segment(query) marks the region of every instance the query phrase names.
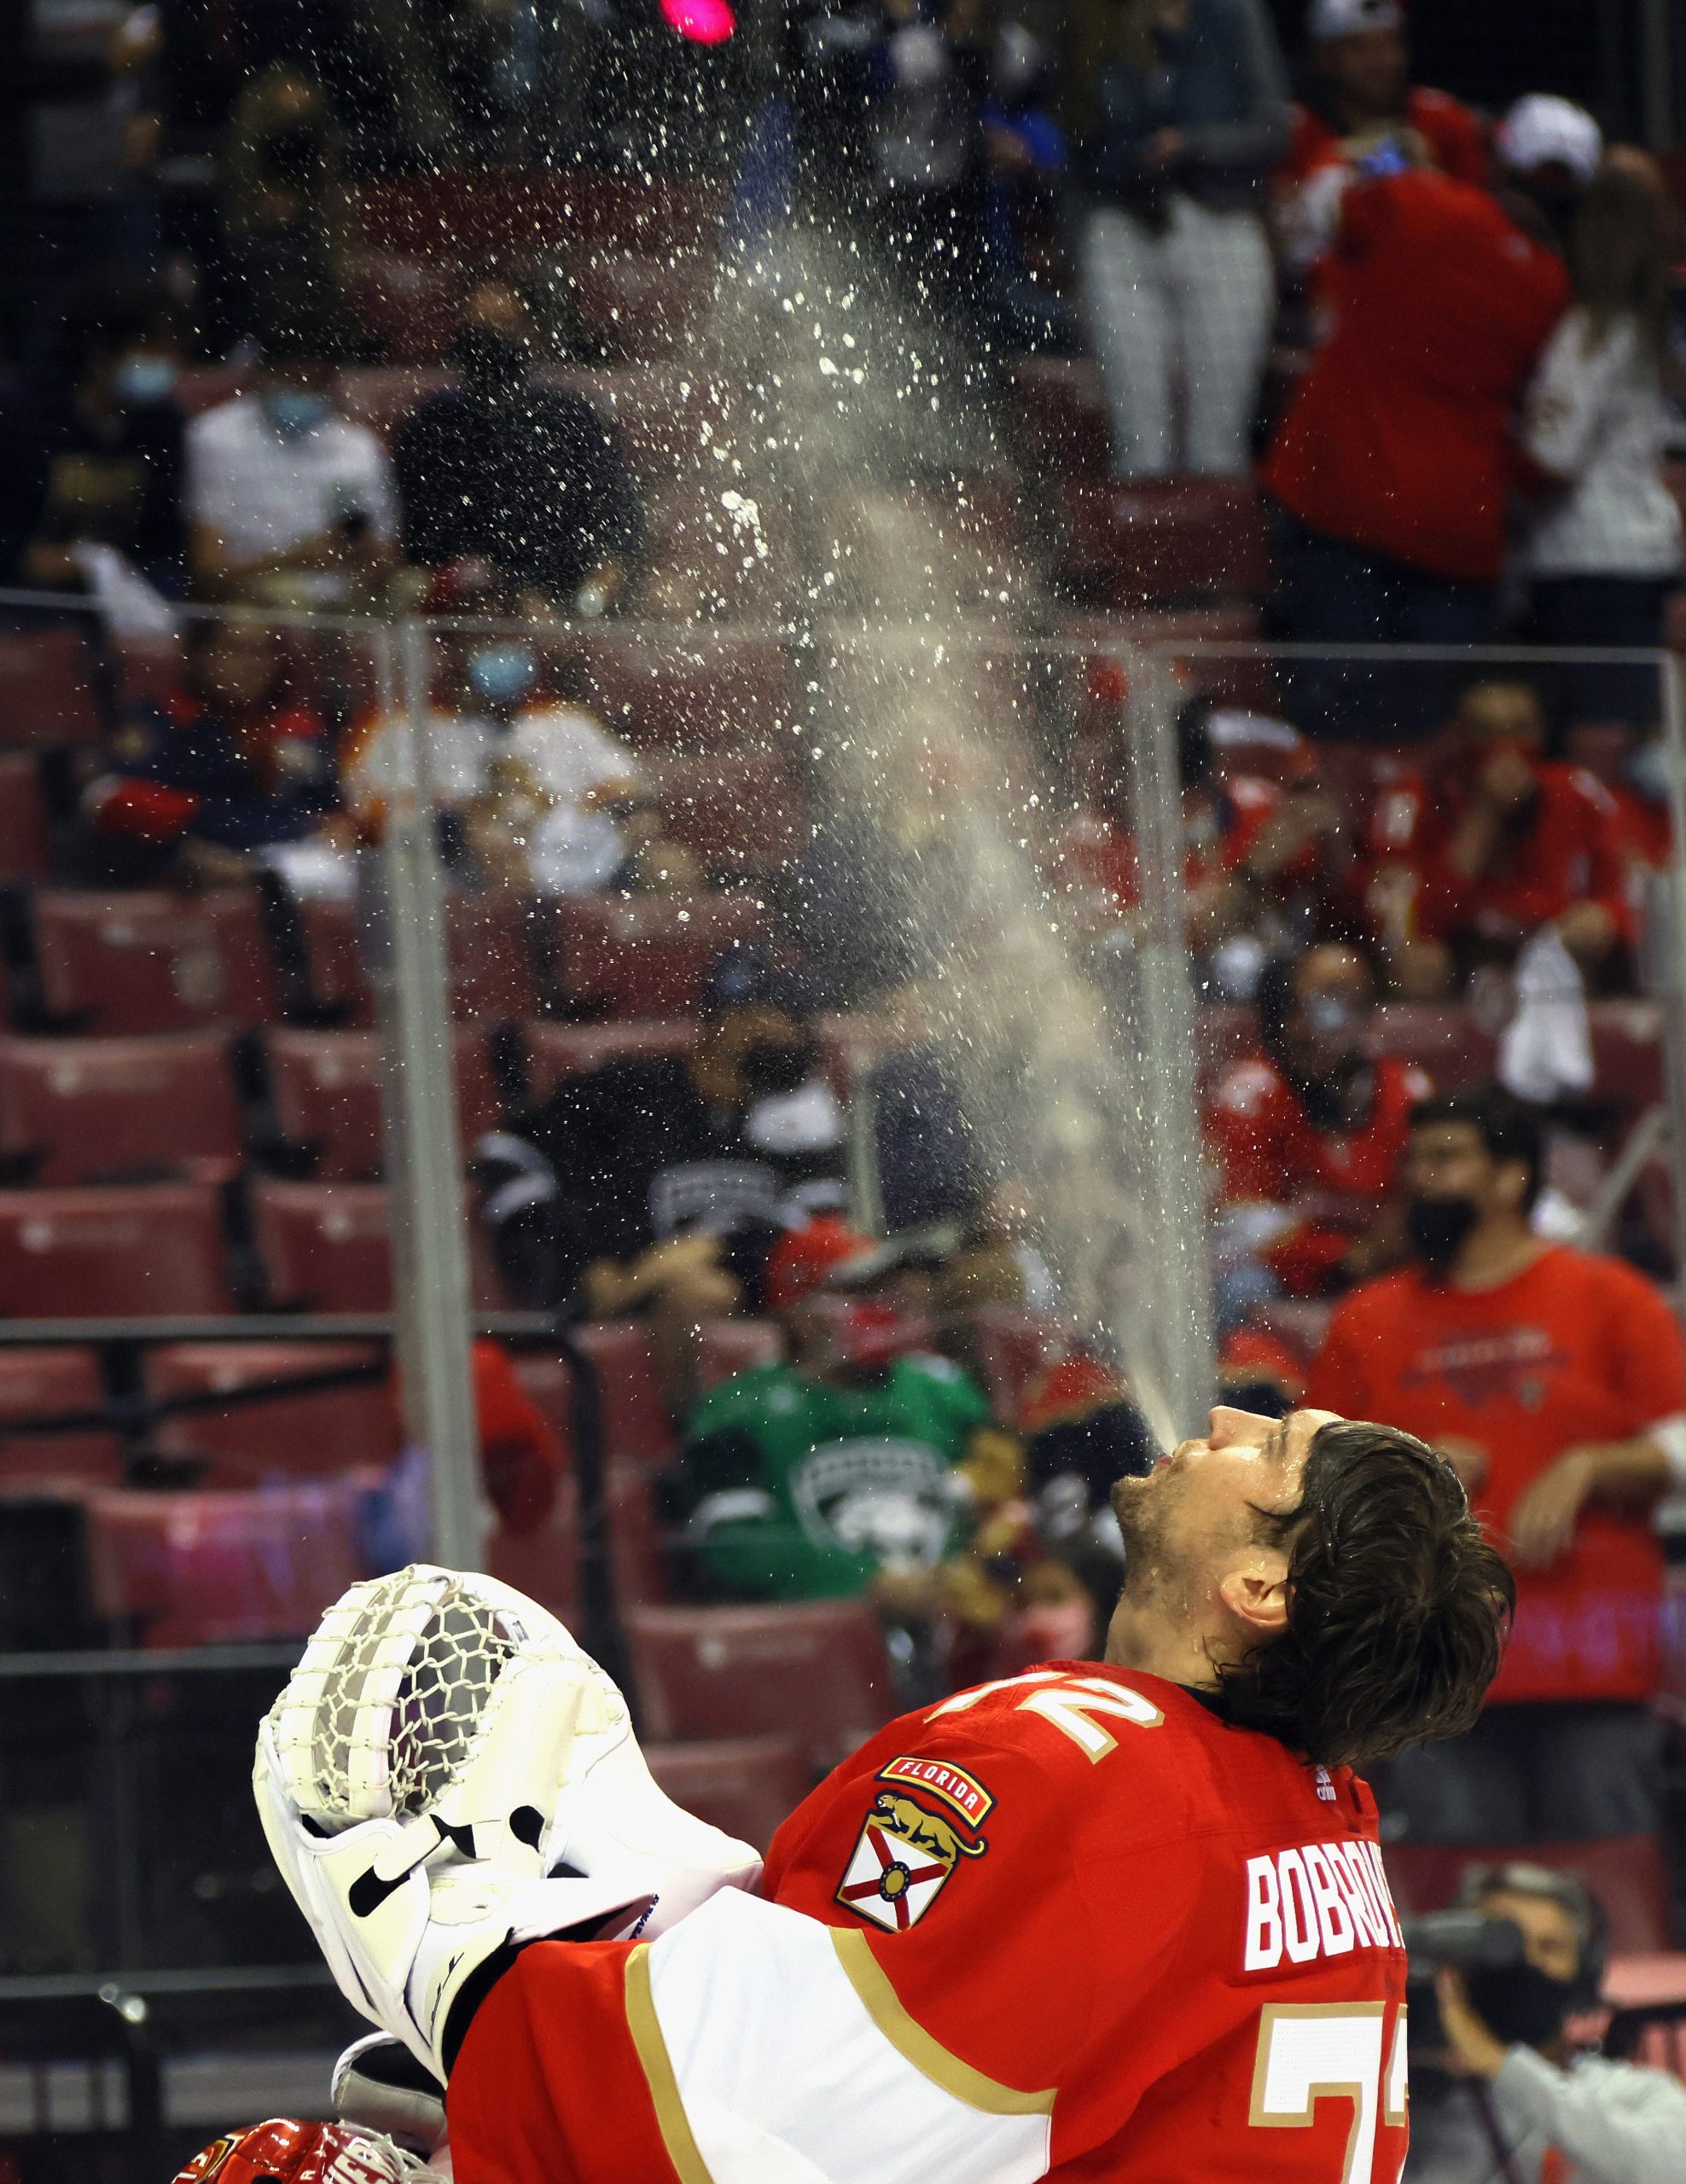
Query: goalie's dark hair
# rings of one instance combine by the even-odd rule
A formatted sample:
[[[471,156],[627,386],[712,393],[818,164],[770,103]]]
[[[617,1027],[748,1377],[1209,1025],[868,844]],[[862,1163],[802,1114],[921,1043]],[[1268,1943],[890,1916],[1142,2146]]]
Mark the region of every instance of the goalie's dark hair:
[[[1288,1549],[1288,1624],[1281,1635],[1218,1670],[1223,1710],[1230,1721],[1271,1734],[1311,1761],[1365,1767],[1416,1743],[1456,1736],[1472,1726],[1498,1667],[1516,1594],[1511,1571],[1471,1516],[1465,1491],[1451,1466],[1423,1443],[1398,1428],[1340,1420],[1321,1427],[1307,1450],[1299,1505],[1286,1513],[1259,1512],[1262,1536]]]

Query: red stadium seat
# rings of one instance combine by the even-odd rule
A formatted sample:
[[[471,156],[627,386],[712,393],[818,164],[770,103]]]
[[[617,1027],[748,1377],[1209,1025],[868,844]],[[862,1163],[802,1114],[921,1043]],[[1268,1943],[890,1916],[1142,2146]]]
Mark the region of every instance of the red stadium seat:
[[[1665,1095],[1661,1012],[1659,1003],[1647,1000],[1618,999],[1593,1002],[1589,1009],[1596,1092],[1635,1115],[1660,1102]]]
[[[1454,1005],[1386,1003],[1376,1011],[1375,1029],[1378,1052],[1416,1062],[1427,1074],[1439,1092],[1450,1092],[1485,1083],[1493,1077],[1498,1055],[1496,1036],[1478,1025],[1468,1011]]]
[[[359,1544],[361,1503],[377,1476],[369,1472],[344,1479],[293,1482],[247,1491],[97,1492],[87,1498],[90,1580],[96,1608],[107,1618],[140,1620],[145,1646],[167,1647],[301,1635],[310,1631],[327,1606],[365,1572]]]
[[[799,717],[798,693],[789,664],[779,647],[763,639],[725,635],[667,642],[608,632],[592,637],[587,658],[590,700],[605,725],[637,746],[702,757],[745,743],[765,749],[786,737]]]
[[[38,881],[47,875],[50,851],[48,816],[36,755],[28,751],[0,751],[0,883]]]
[[[682,1808],[765,1854],[776,1829],[807,1794],[813,1780],[799,1738],[784,1735],[644,1746],[645,1757],[657,1784]]]
[[[656,253],[696,246],[718,224],[722,200],[718,189],[693,182],[590,171],[514,169],[436,172],[360,183],[353,197],[352,216],[368,247],[422,258],[438,253],[447,237],[454,257],[514,264],[563,245],[570,249],[620,248]]]
[[[116,1436],[98,1429],[49,1435],[8,1433],[8,1420],[99,1407],[105,1397],[97,1358],[92,1350],[67,1348],[0,1348],[0,1481],[10,1487],[25,1481],[69,1481],[113,1487],[121,1482],[122,1467]]]
[[[721,1319],[705,1323],[701,1329],[697,1353],[697,1371],[700,1387],[706,1389],[735,1374],[777,1362],[783,1354],[785,1337],[777,1323],[770,1319]]]
[[[712,260],[695,250],[654,255],[641,251],[595,251],[575,263],[568,288],[585,339],[612,357],[631,360],[666,358],[693,337],[706,311],[712,284]]]
[[[775,752],[736,753],[730,759],[653,759],[646,763],[645,773],[660,800],[668,833],[694,849],[712,870],[765,870],[782,866],[798,853],[801,825],[801,801],[783,758]]]
[[[184,665],[183,646],[177,636],[120,638],[114,645],[115,703],[119,715],[138,703],[144,701],[160,702],[181,684]]]
[[[92,657],[88,637],[81,629],[61,628],[0,636],[0,745],[90,744],[99,741],[103,729],[91,679]]]
[[[452,383],[453,375],[442,366],[409,364],[351,368],[339,375],[339,402],[344,415],[389,440],[399,422],[427,395]]]
[[[246,363],[222,363],[189,364],[177,373],[177,396],[190,417],[225,403],[244,390],[251,369]]]
[[[257,1023],[273,1019],[276,1009],[272,971],[257,898],[249,890],[234,887],[189,898],[158,890],[108,895],[44,889],[34,896],[32,909],[44,1000],[56,1013],[90,1019],[88,1028],[108,1035],[196,1028],[217,1022]]]
[[[1579,1875],[1596,1896],[1607,1915],[1612,1948],[1624,1952],[1662,1951],[1671,1947],[1673,1925],[1669,1885],[1659,1844],[1654,1837],[1637,1835],[1577,1842],[1468,1846],[1395,1843],[1383,1853],[1391,1887],[1401,1911],[1416,1914],[1444,1908],[1452,1902],[1463,1872],[1470,1865],[1521,1861],[1569,1871]]]
[[[537,1014],[528,905],[503,897],[455,897],[447,900],[445,922],[451,982],[451,1011],[455,1019],[520,1019]]]
[[[9,1154],[40,1153],[31,1180],[47,1185],[180,1176],[190,1181],[225,1182],[239,1166],[242,1147],[241,1119],[224,1037],[207,1032],[175,1032],[117,1038],[0,1038],[0,1149]]]
[[[271,1303],[276,1309],[334,1312],[386,1311],[392,1305],[390,1220],[386,1187],[379,1183],[265,1181],[253,1191],[253,1225]]]
[[[276,1120],[287,1140],[320,1147],[314,1174],[325,1180],[378,1176],[383,1161],[380,1039],[375,1031],[309,1031],[286,1029],[272,1031],[265,1041]],[[466,1026],[454,1034],[460,1138],[467,1144],[496,1122],[497,1106],[483,1038]]]
[[[218,1486],[253,1485],[274,1476],[334,1476],[360,1467],[383,1467],[398,1455],[401,1438],[397,1409],[387,1383],[383,1380],[330,1391],[163,1418],[154,1432],[154,1445],[161,1455],[206,1461],[210,1469],[199,1484]],[[144,1368],[147,1391],[157,1397],[227,1391],[265,1382],[294,1379],[380,1360],[381,1351],[369,1345],[341,1343],[234,1342],[163,1345],[148,1353]]]
[[[1111,467],[1110,427],[1098,366],[1090,359],[1024,357],[1015,359],[1006,374],[1022,437],[1039,473],[1063,476],[1106,478]]]
[[[676,1446],[672,1423],[660,1391],[644,1327],[635,1320],[599,1321],[577,1329],[574,1340],[596,1369],[602,1409],[605,1449],[610,1457],[639,1457],[657,1464],[671,1458]]]
[[[230,1310],[218,1193],[209,1186],[183,1183],[0,1193],[0,1314],[9,1318],[222,1314]]]
[[[1065,571],[1101,604],[1126,607],[1212,595],[1259,598],[1270,585],[1270,560],[1263,510],[1256,491],[1250,484],[1219,479],[1181,479],[1131,483],[1070,481],[1064,491]]]
[[[811,1766],[829,1769],[894,1715],[897,1703],[881,1629],[872,1611],[862,1601],[827,1601],[766,1606],[633,1608],[625,1618],[646,1731],[655,1740],[797,1733],[801,1736]]]
[[[661,1540],[650,1466],[637,1459],[619,1459],[607,1465],[604,1483],[605,1518],[617,1602],[620,1608],[662,1602],[668,1594],[668,1564]]]
[[[300,906],[311,991],[315,1002],[343,1012],[340,1021],[363,1025],[373,1021],[373,1000],[358,954],[356,915],[352,903],[314,899]]]
[[[435,363],[441,357],[451,340],[459,316],[460,276],[454,270],[419,258],[371,251],[353,260],[348,282],[348,301],[362,331],[381,347],[395,363]]]
[[[569,1002],[621,1019],[691,1014],[700,1007],[704,984],[712,965],[728,948],[750,940],[765,921],[759,904],[742,897],[635,897],[621,898],[563,897],[555,906],[561,956],[560,985]]]
[[[578,1025],[537,1022],[525,1026],[530,1093],[536,1099],[541,1099],[564,1079],[586,1075],[615,1060],[652,1058],[689,1052],[695,1044],[698,1029],[695,1020],[679,1019]]]

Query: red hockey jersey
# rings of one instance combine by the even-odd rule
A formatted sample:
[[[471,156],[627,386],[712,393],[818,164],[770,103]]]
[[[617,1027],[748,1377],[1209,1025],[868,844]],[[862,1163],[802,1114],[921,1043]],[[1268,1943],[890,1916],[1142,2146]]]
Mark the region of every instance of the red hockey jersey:
[[[726,1891],[648,1945],[538,1943],[526,1949],[476,2014],[449,2087],[450,2131],[457,2184],[1027,2184],[1045,2176],[1148,2184],[1396,2184],[1405,2152],[1404,1959],[1379,1857],[1373,1799],[1351,1773],[1300,1765],[1274,1740],[1229,1727],[1183,1687],[1137,1673],[1064,1663],[969,1692],[894,1722],[834,1772],[779,1831],[758,1897]]]

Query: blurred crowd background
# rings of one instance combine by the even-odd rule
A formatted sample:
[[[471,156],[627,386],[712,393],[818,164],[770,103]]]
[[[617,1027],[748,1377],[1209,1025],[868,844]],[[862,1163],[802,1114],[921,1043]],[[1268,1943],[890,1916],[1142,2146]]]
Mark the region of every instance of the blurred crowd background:
[[[1686,1372],[1670,1067],[1680,1015],[1670,947],[1686,601],[1683,28],[1666,6],[1379,0],[846,0],[783,8],[718,0],[33,0],[0,125],[0,2172],[26,2183],[175,2145],[251,2098],[299,2110],[334,2015],[264,1856],[243,1785],[249,1728],[321,1607],[347,1582],[426,1549],[425,1468],[391,1352],[392,1172],[381,1118],[391,985],[375,875],[407,765],[390,660],[425,685],[475,1321],[474,1389],[491,1567],[609,1647],[672,1793],[758,1841],[857,1733],[958,1684],[1096,1652],[1119,1568],[1107,1492],[1153,1438],[1117,1362],[1073,1333],[1003,1072],[996,1132],[968,1124],[927,904],[955,781],[857,809],[802,730],[815,569],[869,508],[760,507],[720,485],[765,389],[709,329],[730,291],[792,309],[779,239],[805,224],[881,274],[988,455],[920,445],[876,489],[937,514],[973,555],[950,609],[994,619],[1044,783],[1022,833],[1047,903],[1104,991],[1142,937],[1125,647],[1170,662],[1219,1395],[1253,1410],[1311,1403],[1408,1426],[1442,1447],[1520,1568],[1517,1641],[1474,1735],[1405,1757],[1379,1786],[1401,1902],[1445,1904],[1473,1859],[1531,1862],[1509,1894],[1591,1925],[1538,1870],[1582,1875],[1619,1958],[1664,1960],[1686,1916]]]

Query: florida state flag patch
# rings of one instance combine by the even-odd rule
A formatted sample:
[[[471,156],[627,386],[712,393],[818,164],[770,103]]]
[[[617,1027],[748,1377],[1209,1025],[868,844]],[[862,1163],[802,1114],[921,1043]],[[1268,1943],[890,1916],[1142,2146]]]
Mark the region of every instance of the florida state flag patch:
[[[962,1860],[980,1856],[988,1847],[983,1841],[968,1842],[951,1821],[932,1812],[905,1794],[889,1788],[880,1792],[867,1817],[837,1891],[837,1901],[855,1913],[891,1931],[905,1931],[924,1916]]]

